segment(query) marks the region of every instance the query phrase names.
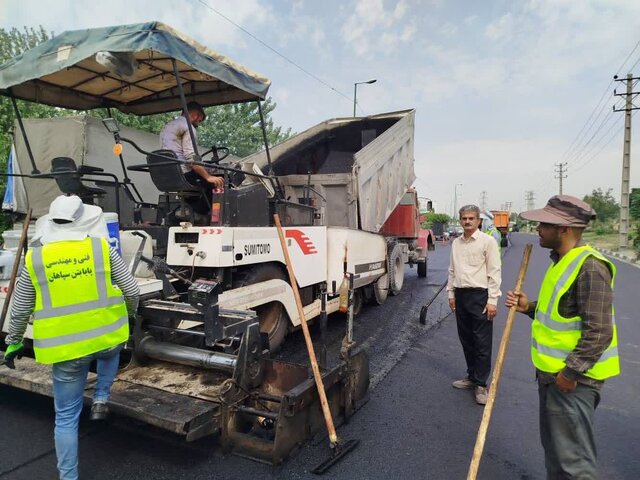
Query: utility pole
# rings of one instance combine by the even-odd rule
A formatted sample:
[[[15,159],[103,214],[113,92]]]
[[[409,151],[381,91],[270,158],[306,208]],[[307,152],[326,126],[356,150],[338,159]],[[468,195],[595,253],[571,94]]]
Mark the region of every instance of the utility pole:
[[[534,208],[534,191],[526,191],[525,194],[526,205],[527,205],[526,209],[529,210],[533,210]]]
[[[480,202],[480,207],[482,211],[485,211],[486,210],[487,198],[487,193],[484,189],[481,193]]]
[[[634,106],[633,101],[634,96],[638,95],[640,92],[633,92],[634,81],[640,79],[628,73],[626,79],[619,79],[614,75],[614,80],[618,82],[626,82],[626,93],[618,94],[614,89],[614,96],[626,97],[625,109],[616,109],[614,104],[613,111],[616,112],[625,111],[625,117],[624,135],[623,152],[622,171],[621,194],[620,223],[619,230],[619,245],[620,249],[626,249],[628,245],[629,211],[629,191],[630,169],[631,126],[631,111],[640,108]]]
[[[556,168],[555,171],[558,175],[554,178],[559,178],[559,195],[563,195],[563,179],[567,177],[566,172],[567,162],[562,163],[556,164]]]

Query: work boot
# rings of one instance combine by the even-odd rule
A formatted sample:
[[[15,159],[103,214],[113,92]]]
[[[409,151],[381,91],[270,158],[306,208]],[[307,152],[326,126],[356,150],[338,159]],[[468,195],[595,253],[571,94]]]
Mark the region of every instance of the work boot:
[[[488,397],[488,391],[487,387],[480,386],[476,386],[475,389],[475,398],[476,402],[480,405],[486,405]]]
[[[106,420],[109,413],[108,407],[106,403],[98,401],[93,403],[91,407],[90,420],[95,421],[101,421]]]
[[[452,387],[454,388],[461,389],[471,389],[475,387],[476,385],[469,377],[465,377],[465,378],[458,380],[457,380],[452,383]]]

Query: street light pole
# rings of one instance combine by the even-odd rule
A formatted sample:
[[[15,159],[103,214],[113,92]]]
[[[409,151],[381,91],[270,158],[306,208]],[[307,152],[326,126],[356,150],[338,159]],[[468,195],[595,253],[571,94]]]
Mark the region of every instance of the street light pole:
[[[353,117],[356,117],[357,96],[357,86],[363,84],[371,84],[375,83],[378,79],[373,79],[371,80],[362,82],[358,82],[354,83],[354,87],[353,108]]]

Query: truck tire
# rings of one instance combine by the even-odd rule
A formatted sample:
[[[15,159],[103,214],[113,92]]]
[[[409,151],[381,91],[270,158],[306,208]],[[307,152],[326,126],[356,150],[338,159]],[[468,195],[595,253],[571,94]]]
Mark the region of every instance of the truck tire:
[[[389,252],[387,261],[389,280],[389,290],[392,295],[398,295],[402,289],[404,281],[404,264],[401,245],[393,243],[389,245]]]
[[[289,322],[288,316],[284,307],[280,302],[275,301],[253,308],[257,314],[260,326],[260,332],[268,334],[270,352],[274,353],[280,350],[288,332]],[[286,276],[283,270],[275,264],[260,264],[252,267],[246,271],[240,274],[238,280],[233,283],[233,288],[238,288],[274,279],[286,280]]]
[[[380,305],[384,304],[387,300],[389,289],[389,278],[388,273],[382,276],[372,285],[373,295],[372,299],[374,304]]]
[[[418,262],[417,265],[417,273],[419,278],[425,278],[427,275],[427,259],[426,259],[422,262]]]

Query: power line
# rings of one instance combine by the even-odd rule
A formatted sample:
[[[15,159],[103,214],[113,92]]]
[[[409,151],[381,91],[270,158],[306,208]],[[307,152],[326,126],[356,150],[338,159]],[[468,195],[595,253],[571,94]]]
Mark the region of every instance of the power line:
[[[574,162],[577,166],[583,158],[593,151],[598,144],[611,130],[616,124],[613,110],[612,109],[604,118],[600,124],[589,139],[583,146],[580,151],[576,152],[568,162]],[[612,125],[607,132],[598,139],[589,149],[587,148],[595,138],[605,127],[609,123],[612,118],[614,121]]]
[[[585,136],[591,127],[597,120],[602,113],[607,104],[607,100],[611,97],[611,87],[615,81],[612,79],[605,89],[599,101],[596,105],[578,133],[563,155],[563,160],[565,160],[569,157],[569,153],[573,147],[579,145],[583,135]],[[640,41],[638,41],[616,72],[616,76],[621,71],[640,45]],[[601,102],[603,104],[595,119],[593,116],[600,106]],[[639,61],[640,63],[640,57],[639,57],[630,70],[632,70]],[[609,97],[607,97],[607,93],[609,93]]]
[[[600,154],[613,139],[621,132],[624,127],[621,125],[608,140],[596,153],[589,157],[585,154],[581,160],[585,160],[581,163],[579,162],[573,165],[573,170],[578,171],[585,167],[591,161]],[[592,151],[597,147],[618,124],[614,122],[609,128],[599,139],[593,146]]]
[[[603,146],[586,161],[580,166],[574,168],[574,171],[578,171],[585,167],[589,163],[601,153],[622,131],[625,125],[621,125],[619,129],[613,134]],[[635,116],[635,111],[634,114]]]
[[[338,90],[334,87],[317,76],[283,54],[262,40],[242,26],[232,20],[216,9],[212,7],[203,0],[196,0],[201,4],[219,16],[223,18],[240,30],[283,59],[307,75],[341,96],[351,102],[354,100]]]

